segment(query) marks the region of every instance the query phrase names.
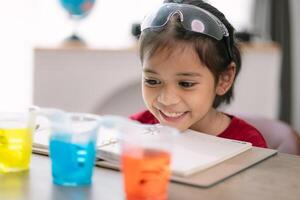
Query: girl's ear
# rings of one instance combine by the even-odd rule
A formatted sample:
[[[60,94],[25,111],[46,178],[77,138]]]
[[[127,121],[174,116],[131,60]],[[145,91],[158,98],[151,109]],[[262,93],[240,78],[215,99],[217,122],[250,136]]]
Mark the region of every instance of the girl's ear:
[[[234,81],[236,73],[236,64],[233,62],[231,62],[227,68],[227,70],[220,74],[216,89],[216,94],[220,96],[224,95],[231,87]]]

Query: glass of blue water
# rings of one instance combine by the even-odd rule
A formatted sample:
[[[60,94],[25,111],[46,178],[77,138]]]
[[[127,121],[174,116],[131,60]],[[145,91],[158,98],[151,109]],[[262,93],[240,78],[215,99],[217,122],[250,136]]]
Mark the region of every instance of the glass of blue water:
[[[53,122],[51,135],[50,138],[50,156],[52,164],[52,175],[54,184],[66,186],[75,186],[90,185],[92,177],[96,153],[96,145],[98,129],[98,118],[93,115],[78,113],[71,114],[66,114],[61,118],[64,120],[58,120]]]

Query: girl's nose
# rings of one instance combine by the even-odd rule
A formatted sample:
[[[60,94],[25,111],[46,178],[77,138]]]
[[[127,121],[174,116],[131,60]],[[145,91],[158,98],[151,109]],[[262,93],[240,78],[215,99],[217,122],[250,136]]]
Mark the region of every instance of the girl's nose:
[[[163,104],[165,106],[175,105],[179,103],[180,101],[180,99],[178,95],[176,94],[176,90],[174,88],[170,87],[166,87],[162,89],[157,97],[157,101],[161,104]]]

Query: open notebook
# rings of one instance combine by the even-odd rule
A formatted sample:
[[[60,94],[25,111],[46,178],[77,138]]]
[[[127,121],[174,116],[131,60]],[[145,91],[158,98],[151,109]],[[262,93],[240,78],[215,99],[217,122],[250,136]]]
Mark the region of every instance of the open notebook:
[[[206,169],[244,152],[252,147],[251,143],[221,138],[190,130],[188,130],[181,134],[179,138],[175,140],[172,151],[172,160],[171,169],[173,174],[177,176],[185,177]],[[97,144],[97,157],[113,164],[119,164],[120,152],[120,148],[119,146],[116,132],[111,130],[102,128],[99,133]],[[41,130],[35,132],[33,146],[35,150],[47,150],[48,146],[49,130]]]

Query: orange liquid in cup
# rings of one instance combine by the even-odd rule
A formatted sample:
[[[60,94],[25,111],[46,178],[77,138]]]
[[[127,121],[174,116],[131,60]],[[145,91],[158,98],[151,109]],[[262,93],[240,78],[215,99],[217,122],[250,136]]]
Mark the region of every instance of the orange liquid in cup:
[[[166,152],[158,150],[147,149],[143,150],[143,155],[139,157],[135,157],[130,154],[130,152],[124,152],[122,156],[122,164],[124,177],[125,191],[127,200],[140,200],[144,199],[159,200],[163,200],[167,199],[167,194],[170,175],[170,154]]]

